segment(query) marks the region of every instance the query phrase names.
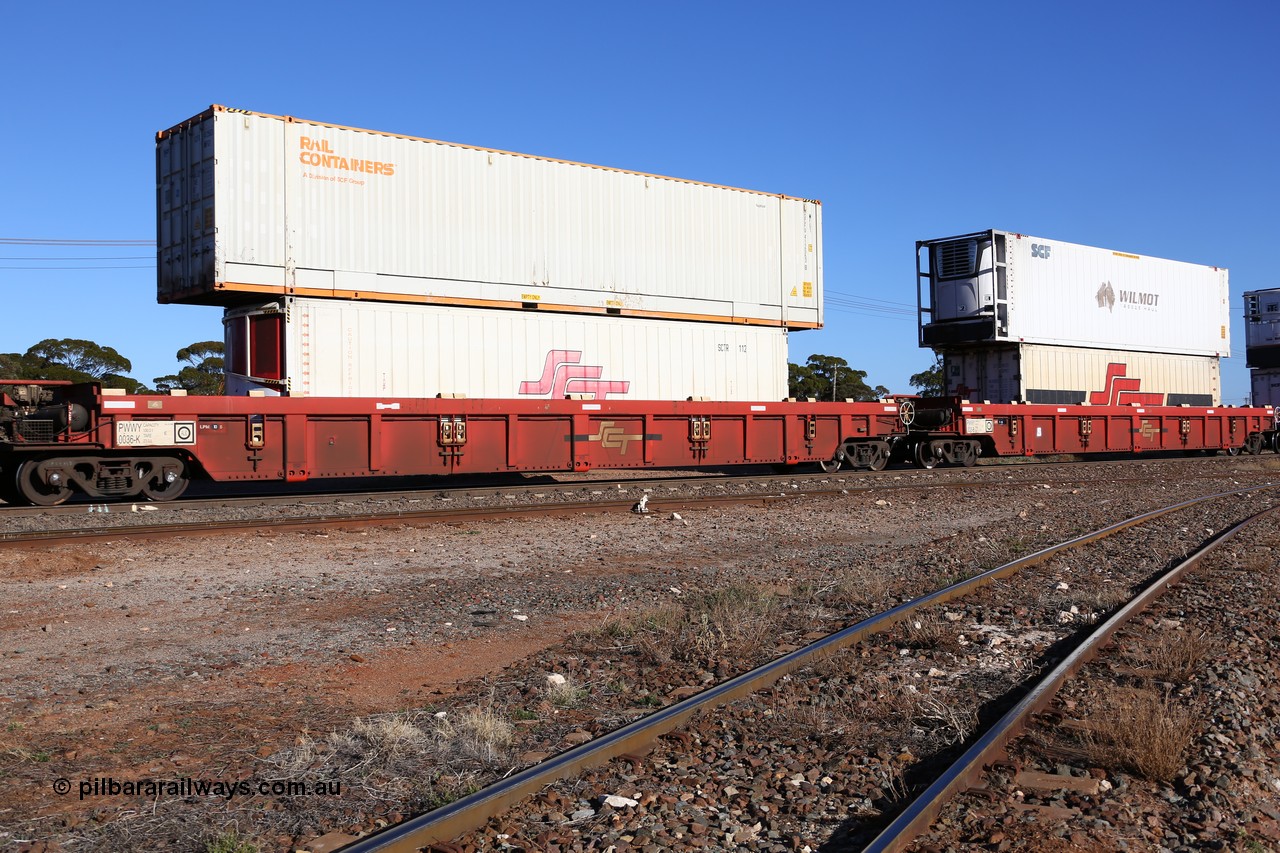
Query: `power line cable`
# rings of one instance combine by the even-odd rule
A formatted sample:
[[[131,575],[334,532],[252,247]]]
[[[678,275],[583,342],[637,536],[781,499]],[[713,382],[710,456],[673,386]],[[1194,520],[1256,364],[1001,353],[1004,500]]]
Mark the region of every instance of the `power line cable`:
[[[146,260],[153,259],[153,254],[143,256],[86,256],[82,257],[70,256],[0,256],[0,260],[7,261],[97,261],[136,260]]]
[[[898,306],[912,309],[914,310],[916,306],[912,303],[907,303],[873,298],[828,288],[824,292],[829,295],[833,294],[839,297],[882,303],[891,306]]]
[[[120,265],[108,266],[104,265],[92,266],[0,266],[0,270],[56,271],[89,271],[131,269],[155,269],[155,264],[148,265]]]
[[[0,238],[0,245],[60,246],[93,246],[97,247],[114,246],[155,246],[155,240],[101,240],[38,238]]]

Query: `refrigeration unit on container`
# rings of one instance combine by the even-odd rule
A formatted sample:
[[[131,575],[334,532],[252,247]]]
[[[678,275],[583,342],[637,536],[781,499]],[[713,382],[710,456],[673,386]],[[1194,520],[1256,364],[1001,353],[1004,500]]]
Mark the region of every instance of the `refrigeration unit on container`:
[[[920,345],[943,351],[1004,343],[1025,343],[1158,353],[1229,357],[1229,312],[1228,271],[1224,268],[1167,260],[1003,231],[994,230],[916,243]]]
[[[754,401],[778,401],[787,397],[787,331],[781,328],[683,321],[389,303],[366,301],[289,297],[262,305],[224,310],[227,394],[246,394],[254,390],[299,397],[430,397],[457,395],[469,398],[552,399],[581,395],[592,399]]]
[[[1280,368],[1280,288],[1245,292],[1245,309],[1245,325],[1247,366],[1253,368]]]
[[[1280,369],[1255,369],[1251,371],[1252,406],[1270,406],[1280,408]]]
[[[943,372],[946,382],[946,393],[972,402],[1112,405],[1123,404],[1217,406],[1221,397],[1220,363],[1218,357],[1092,349],[1034,344],[1017,344],[951,349],[944,354]]]
[[[601,314],[809,328],[822,326],[821,205],[816,201],[624,170],[237,110],[216,106],[157,135],[158,301],[234,306],[286,295]]]

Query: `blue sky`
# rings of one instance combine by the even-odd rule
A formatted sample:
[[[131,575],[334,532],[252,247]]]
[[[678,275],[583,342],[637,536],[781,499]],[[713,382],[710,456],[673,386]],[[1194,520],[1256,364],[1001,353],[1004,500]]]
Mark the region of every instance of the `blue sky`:
[[[5,172],[0,238],[148,240],[155,236],[154,133],[215,104],[822,199],[827,327],[791,336],[791,361],[819,353],[843,356],[873,383],[908,392],[907,378],[932,362],[916,345],[914,241],[994,227],[1136,253],[1231,268],[1233,357],[1223,365],[1224,402],[1241,403],[1248,394],[1239,293],[1280,284],[1275,261],[1280,234],[1280,4],[1163,2],[1029,4],[705,3],[246,3],[233,0],[210,6],[147,2],[7,4],[1,58],[6,84],[0,154]],[[83,337],[118,348],[144,382],[175,370],[177,348],[221,335],[219,308],[156,305],[153,263],[147,249],[0,246],[0,285],[6,298],[0,352],[19,351],[46,337]],[[906,313],[849,307],[858,299],[887,301]]]

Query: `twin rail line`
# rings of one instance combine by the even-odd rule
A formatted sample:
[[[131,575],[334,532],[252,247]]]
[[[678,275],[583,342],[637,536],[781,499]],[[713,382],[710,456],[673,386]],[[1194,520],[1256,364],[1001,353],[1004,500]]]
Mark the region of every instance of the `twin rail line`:
[[[345,526],[414,525],[630,511],[636,506],[639,490],[650,494],[650,514],[717,505],[768,504],[800,496],[813,497],[910,490],[953,490],[1015,487],[1046,479],[970,479],[885,482],[864,471],[839,474],[790,474],[634,479],[449,489],[270,496],[184,500],[169,504],[148,504],[146,509],[192,511],[227,509],[264,511],[280,507],[319,506],[340,501],[348,506],[337,512],[324,511],[312,515],[245,517],[230,520],[208,519],[168,520],[156,523],[112,523],[117,519],[130,517],[129,503],[112,507],[96,504],[76,504],[47,508],[16,507],[0,509],[0,520],[23,518],[91,518],[94,524],[34,530],[0,529],[0,548],[91,542],[124,538],[143,539],[267,531],[286,532]],[[544,503],[414,509],[371,509],[354,504],[382,502],[419,502],[431,500],[500,500],[521,497],[540,497],[553,493],[558,497]],[[730,494],[671,494],[683,490],[731,487],[743,490]],[[623,498],[564,499],[585,492],[614,492]],[[1111,483],[1147,482],[1148,476],[1112,477]],[[1086,481],[1054,480],[1061,487]],[[1211,470],[1205,476],[1221,476],[1221,470]],[[1054,466],[1083,463],[1042,463]]]
[[[621,756],[643,752],[657,739],[688,722],[695,715],[772,686],[778,679],[816,660],[889,629],[916,612],[967,595],[988,584],[1068,552],[1177,511],[1214,500],[1275,488],[1273,483],[1197,497],[1153,510],[1036,552],[878,614],[591,741],[561,753],[457,801],[364,838],[343,849],[348,853],[410,853],[435,844],[443,844],[486,825],[487,821],[552,783]],[[1248,526],[1277,511],[1270,508],[1216,535],[1198,550],[1151,584],[1067,655],[1044,680],[1031,687],[1025,697],[1009,711],[874,840],[867,851],[899,851],[927,828],[942,806],[1023,727],[1031,714],[1050,700],[1063,681],[1082,666],[1122,626],[1211,551]]]

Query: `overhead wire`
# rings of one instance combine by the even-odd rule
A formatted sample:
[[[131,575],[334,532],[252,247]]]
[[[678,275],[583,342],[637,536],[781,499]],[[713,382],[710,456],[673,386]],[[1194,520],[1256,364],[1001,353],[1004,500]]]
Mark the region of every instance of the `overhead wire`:
[[[96,247],[119,246],[155,246],[155,240],[113,240],[91,239],[41,238],[0,238],[0,245],[60,246],[91,246]]]
[[[154,263],[147,265],[106,265],[84,266],[20,266],[0,265],[0,270],[54,271],[91,271],[133,269],[155,269]]]
[[[87,256],[66,255],[32,255],[0,256],[0,261],[29,262],[24,263],[0,265],[0,270],[43,271],[90,271],[144,269],[154,269],[154,255]],[[32,238],[0,237],[0,245],[18,247],[46,248],[53,247],[82,248],[125,248],[155,246],[155,240],[129,239]],[[134,260],[153,260],[152,264],[140,265],[95,263],[105,261],[129,261]],[[63,262],[57,266],[43,262]]]
[[[830,312],[851,314],[901,320],[905,321],[918,316],[916,307],[911,304],[851,294],[827,288],[824,294],[825,309]]]
[[[69,256],[0,256],[0,260],[7,261],[91,261],[143,260],[152,259],[155,255],[145,255],[143,256],[87,256],[83,257]]]

